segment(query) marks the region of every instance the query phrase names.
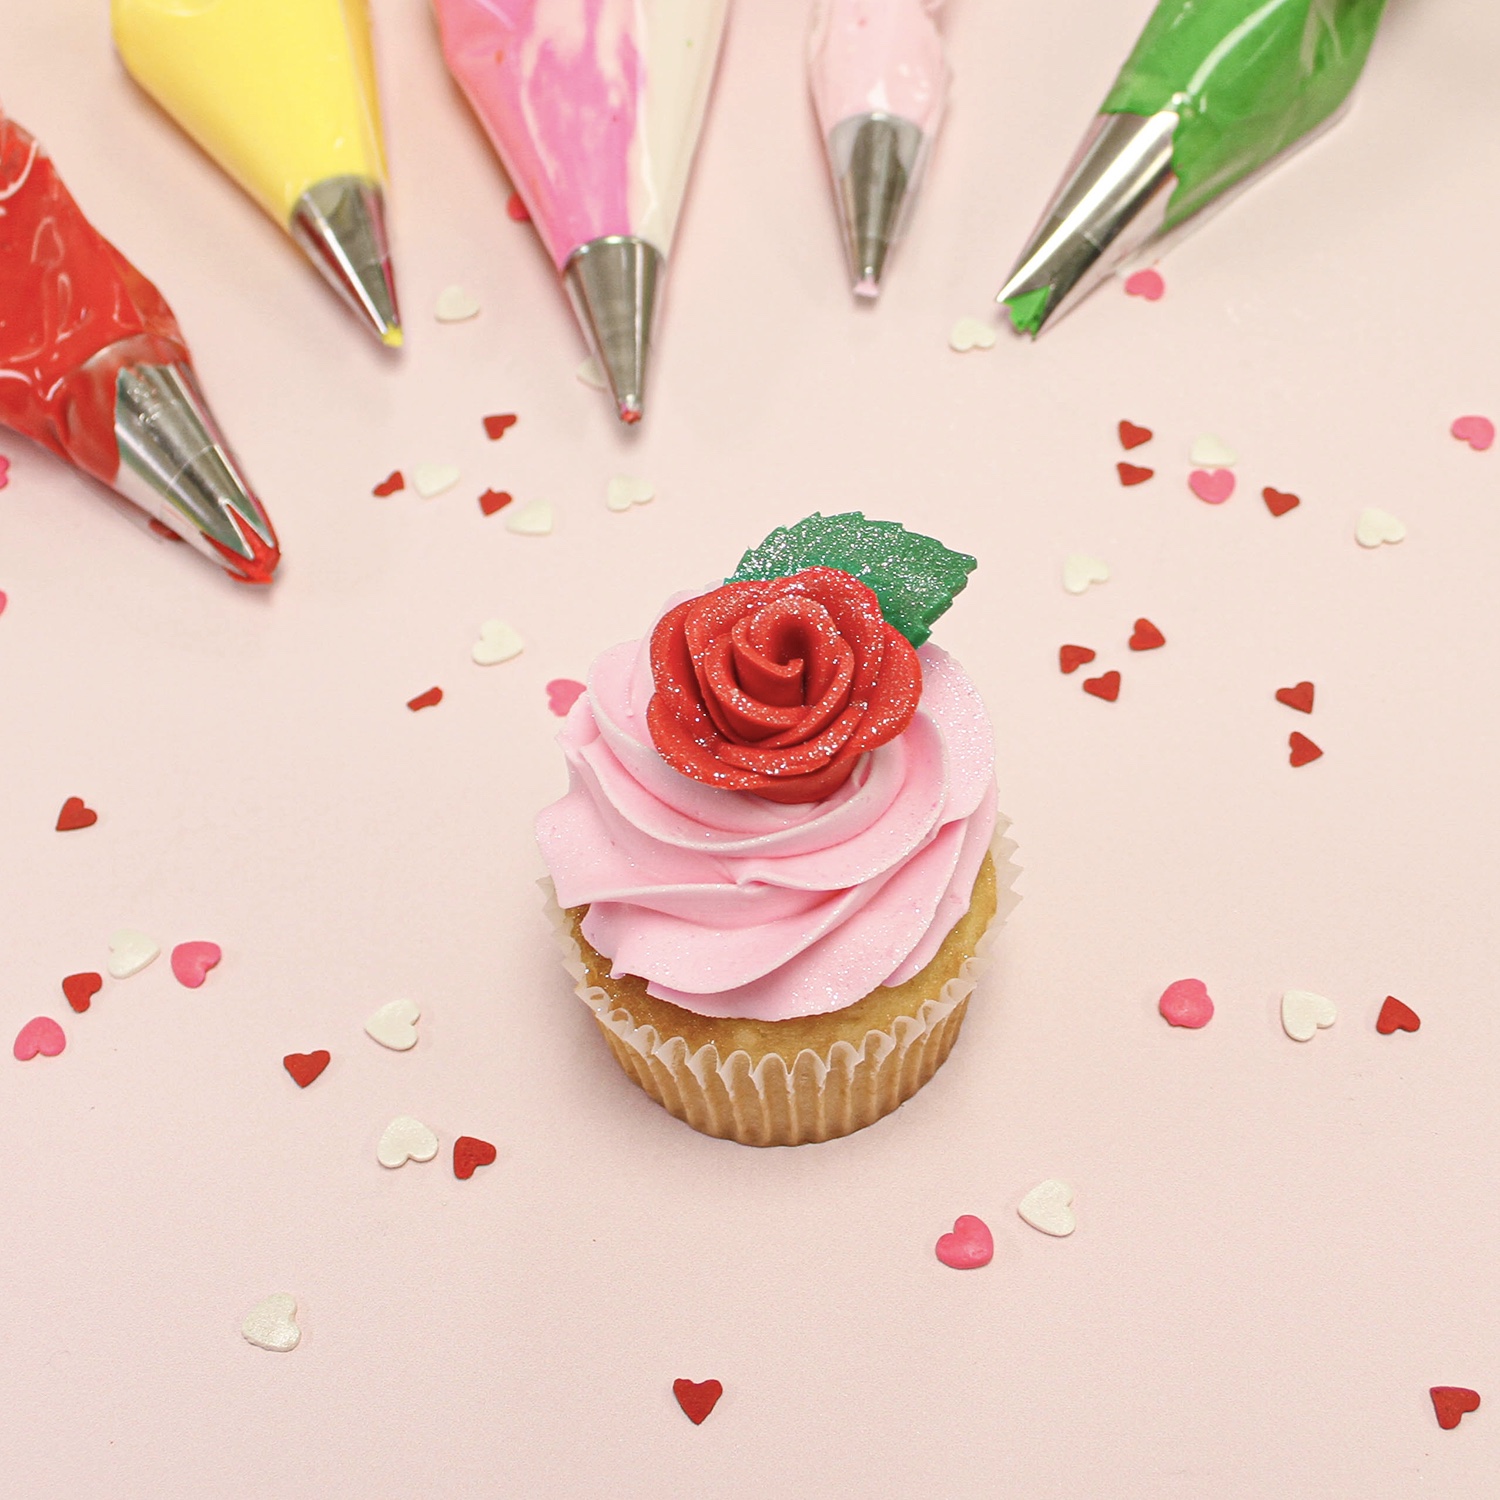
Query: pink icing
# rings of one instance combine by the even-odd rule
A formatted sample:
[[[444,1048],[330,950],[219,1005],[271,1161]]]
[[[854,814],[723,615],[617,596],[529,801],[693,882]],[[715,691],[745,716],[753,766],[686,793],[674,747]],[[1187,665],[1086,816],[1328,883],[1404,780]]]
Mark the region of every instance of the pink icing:
[[[844,119],[873,112],[889,113],[911,121],[929,137],[937,133],[950,81],[941,39],[935,20],[943,0],[822,0],[814,21],[809,51],[811,83],[820,126],[825,137]]]
[[[665,764],[651,743],[644,716],[652,690],[647,638],[602,653],[560,736],[569,768],[570,790],[538,818],[537,836],[562,906],[588,905],[583,935],[612,961],[612,973],[645,977],[649,993],[701,1014],[775,1020],[842,1009],[881,985],[898,985],[924,968],[967,906],[996,822],[992,730],[977,692],[956,661],[930,643],[919,652],[925,689],[916,716],[904,735],[866,755],[848,783],[821,803],[783,804],[694,782]]]

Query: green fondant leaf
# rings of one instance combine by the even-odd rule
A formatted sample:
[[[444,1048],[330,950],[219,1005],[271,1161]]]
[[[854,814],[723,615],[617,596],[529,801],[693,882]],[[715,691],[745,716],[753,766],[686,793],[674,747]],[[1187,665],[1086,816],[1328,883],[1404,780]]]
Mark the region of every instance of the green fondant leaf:
[[[876,594],[886,621],[918,648],[928,640],[932,624],[947,610],[977,564],[973,557],[950,550],[934,539],[905,529],[900,523],[866,519],[859,511],[826,517],[816,513],[789,528],[779,528],[743,557],[728,582],[784,578],[809,567],[824,566],[842,570],[867,585]]]
[[[1013,326],[1017,332],[1030,334],[1035,336],[1042,322],[1052,291],[1051,286],[1043,286],[1012,298],[1005,305],[1009,313]]]

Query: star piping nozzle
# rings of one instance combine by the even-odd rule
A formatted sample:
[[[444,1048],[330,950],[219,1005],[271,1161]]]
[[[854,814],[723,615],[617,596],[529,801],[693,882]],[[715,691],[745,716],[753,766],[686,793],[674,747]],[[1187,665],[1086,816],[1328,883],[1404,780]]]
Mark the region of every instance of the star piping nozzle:
[[[380,184],[361,176],[337,176],[313,184],[296,200],[288,226],[292,237],[342,299],[387,347],[400,347],[403,339],[385,223],[383,195]]]
[[[280,559],[277,537],[267,514],[247,484],[202,395],[188,364],[127,364],[117,375],[114,428],[120,462],[112,487],[242,582],[267,585]]]
[[[1162,234],[1169,200],[1178,183],[1173,168],[1173,135],[1180,116],[1169,110],[1150,115],[1106,114],[1098,116],[996,300],[1007,308],[1016,331],[1037,335],[1046,324],[1070,310],[1096,286]]]
[[[914,123],[899,117],[878,112],[844,119],[830,132],[827,145],[854,295],[871,299],[877,298],[888,253],[899,236],[915,193],[924,163],[924,136]]]
[[[606,236],[587,242],[573,251],[564,268],[564,280],[577,316],[607,380],[621,421],[631,425],[641,420],[653,321],[664,258],[647,240],[631,236]]]

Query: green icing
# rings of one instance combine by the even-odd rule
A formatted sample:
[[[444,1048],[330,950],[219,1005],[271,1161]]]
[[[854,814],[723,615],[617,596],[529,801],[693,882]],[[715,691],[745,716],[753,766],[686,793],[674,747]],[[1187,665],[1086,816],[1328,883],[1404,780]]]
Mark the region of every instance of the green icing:
[[[1052,290],[1051,286],[1043,286],[1012,298],[1004,304],[1010,316],[1013,326],[1017,332],[1035,335],[1041,325]]]
[[[931,626],[949,607],[977,564],[974,557],[951,551],[936,540],[904,529],[899,523],[866,519],[860,512],[825,517],[816,513],[791,527],[777,529],[742,558],[728,582],[776,579],[819,565],[839,569],[864,583],[876,594],[885,620],[918,648],[928,640]]]
[[[1179,183],[1168,207],[1167,226],[1174,226],[1304,136],[1338,109],[1359,79],[1386,0],[1160,0],[1103,105],[1103,112],[1149,115],[1168,108],[1179,111],[1182,120],[1175,132],[1173,164]]]

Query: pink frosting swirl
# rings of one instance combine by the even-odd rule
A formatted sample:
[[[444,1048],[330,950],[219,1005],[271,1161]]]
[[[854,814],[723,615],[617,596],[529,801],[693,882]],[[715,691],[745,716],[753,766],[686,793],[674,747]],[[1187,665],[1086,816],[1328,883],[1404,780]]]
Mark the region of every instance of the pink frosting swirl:
[[[787,805],[697,782],[672,769],[654,748],[645,718],[653,691],[648,638],[609,649],[598,658],[560,736],[569,768],[570,790],[538,816],[537,836],[562,907],[588,905],[583,935],[612,962],[612,973],[640,975],[651,994],[699,1014],[777,1020],[845,1008],[881,985],[899,985],[925,967],[966,908],[996,821],[992,730],[978,694],[958,663],[931,643],[920,650],[924,691],[914,719],[903,735],[865,755],[846,784],[822,801]]]

